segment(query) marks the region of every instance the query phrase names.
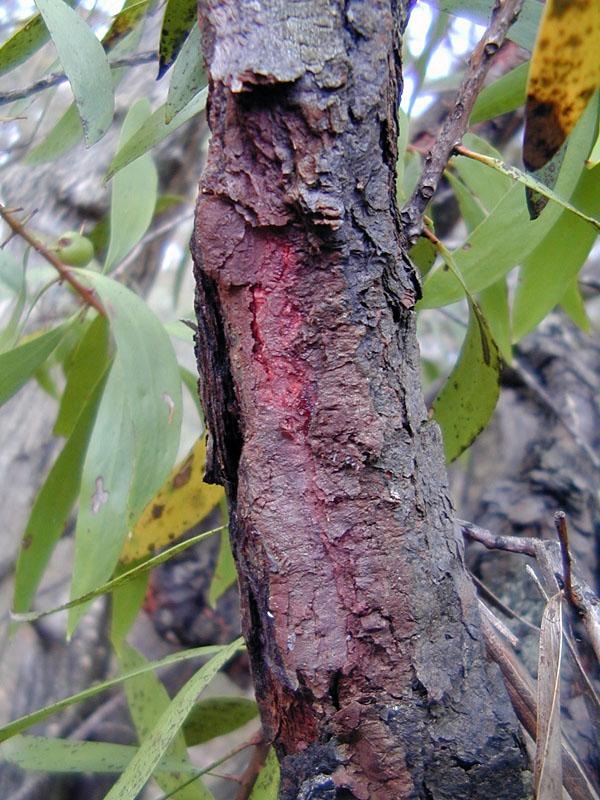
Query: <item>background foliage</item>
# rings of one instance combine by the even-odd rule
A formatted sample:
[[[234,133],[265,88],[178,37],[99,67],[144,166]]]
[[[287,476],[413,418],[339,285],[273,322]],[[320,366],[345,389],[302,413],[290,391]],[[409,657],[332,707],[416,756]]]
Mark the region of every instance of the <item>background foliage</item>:
[[[92,599],[113,592],[112,638],[117,676],[1,728],[2,758],[25,769],[113,773],[121,775],[106,797],[134,798],[152,776],[165,796],[195,799],[213,796],[196,768],[187,749],[240,727],[257,714],[254,702],[243,698],[196,699],[216,673],[243,645],[209,646],[150,663],[125,640],[141,608],[151,567],[196,542],[198,537],[173,543],[214,510],[222,519],[210,533],[219,534],[226,523],[222,489],[202,483],[206,451],[191,359],[192,330],[179,319],[192,316],[191,299],[179,294],[189,263],[186,253],[165,243],[166,262],[175,250],[175,266],[151,275],[170,300],[166,303],[132,281],[130,270],[169,212],[190,232],[190,199],[164,193],[152,151],[185,123],[201,123],[207,92],[195,8],[191,0],[169,0],[161,7],[151,0],[126,0],[117,13],[62,0],[36,0],[37,13],[20,21],[20,6],[4,22],[5,39],[0,48],[1,102],[4,106],[2,170],[19,160],[31,170],[71,156],[83,138],[87,148],[101,147],[106,132],[118,125],[120,134],[104,179],[110,188],[109,212],[75,232],[38,227],[33,196],[29,208],[0,207],[5,222],[0,259],[0,400],[5,403],[31,380],[56,399],[54,434],[63,443],[34,502],[15,569],[13,625],[30,623],[51,612],[36,595],[54,548],[74,518],[75,547],[68,614],[67,635],[71,636]],[[527,1],[472,112],[470,131],[446,168],[442,193],[430,207],[425,233],[410,251],[423,277],[423,297],[418,305],[426,381],[434,417],[442,427],[447,461],[457,458],[487,424],[497,403],[501,370],[512,362],[514,348],[558,303],[582,330],[591,330],[579,279],[600,230],[598,59],[587,62],[580,78],[590,90],[548,166],[529,173],[520,167],[525,98],[544,76],[561,81],[560,72],[537,56],[526,88],[543,6],[535,0]],[[479,33],[471,23],[487,24],[493,0],[434,0],[414,11],[414,31],[427,30],[418,40],[409,28],[398,162],[398,205],[410,198],[440,119],[465,70],[465,55]],[[122,682],[139,740],[138,746],[44,738],[22,733],[41,718]],[[167,86],[161,103],[137,96],[123,116],[118,85],[141,63]],[[168,662],[202,656],[208,659],[171,700],[155,671]],[[221,535],[218,563],[211,580],[210,601],[214,604],[236,578],[226,535]],[[250,796],[256,800],[277,797],[277,761],[271,753]],[[577,19],[586,21],[595,39],[583,43],[586,53],[600,44],[600,12],[592,1]],[[550,36],[556,50],[575,63],[560,30],[544,28],[539,38]],[[180,447],[184,389],[192,400],[185,415],[186,443]],[[565,96],[582,94],[576,74]],[[65,96],[65,77],[72,93],[59,119]],[[549,2],[544,26],[553,22]]]

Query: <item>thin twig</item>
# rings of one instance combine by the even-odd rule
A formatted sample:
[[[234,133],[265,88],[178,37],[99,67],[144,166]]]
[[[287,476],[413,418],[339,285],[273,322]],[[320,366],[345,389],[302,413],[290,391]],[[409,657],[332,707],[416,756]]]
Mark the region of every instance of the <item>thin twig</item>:
[[[576,612],[581,614],[579,603],[574,591],[572,581],[572,562],[569,545],[565,511],[557,510],[554,516],[554,522],[559,538],[563,568],[563,580],[565,592],[568,601]]]
[[[252,757],[243,775],[238,792],[236,796],[236,800],[248,800],[252,792],[253,787],[260,772],[264,765],[269,748],[268,744],[263,737],[261,741],[256,744]]]
[[[22,238],[29,244],[58,271],[61,279],[69,283],[76,292],[80,295],[87,305],[94,307],[102,316],[106,317],[106,313],[100,302],[91,291],[81,284],[68,268],[37,239],[28,232],[21,222],[20,222],[9,213],[4,206],[0,203],[0,215],[9,226],[14,233]]]
[[[23,88],[4,92],[0,92],[0,105],[2,105],[26,98],[59,84],[69,80],[63,71],[50,74]],[[108,62],[111,69],[115,69],[125,67],[142,65],[157,60],[158,56],[157,51],[147,51],[140,53],[111,60]]]
[[[484,545],[488,549],[498,549],[530,556],[535,558],[537,555],[536,541],[529,537],[506,536],[495,534],[468,521],[457,519],[456,521],[465,536]]]
[[[516,19],[525,0],[505,0],[498,4],[492,15],[491,22],[480,41],[471,58],[453,109],[446,118],[439,134],[426,160],[423,172],[412,194],[401,211],[401,219],[408,241],[414,244],[422,233],[424,210],[434,194],[443,172],[454,149],[460,142],[468,126],[470,115],[476,99],[481,89],[493,57],[502,44],[510,26]]]

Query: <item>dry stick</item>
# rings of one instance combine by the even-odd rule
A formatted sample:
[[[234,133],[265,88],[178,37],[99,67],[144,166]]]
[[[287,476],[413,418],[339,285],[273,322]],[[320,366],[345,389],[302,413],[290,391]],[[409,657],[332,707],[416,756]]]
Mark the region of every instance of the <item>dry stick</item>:
[[[8,212],[4,206],[0,204],[0,215],[9,226],[14,234],[20,236],[48,261],[58,272],[62,280],[66,280],[83,299],[87,304],[95,308],[102,316],[106,317],[106,312],[101,304],[91,291],[81,284],[73,275],[69,269],[38,240],[28,232],[21,222],[17,220]]]
[[[23,99],[69,80],[64,72],[56,72],[50,74],[30,85],[21,89],[3,92],[0,92],[0,105],[2,105]],[[112,69],[123,67],[142,65],[157,60],[158,56],[157,51],[148,51],[133,55],[108,61],[109,65]]]
[[[465,536],[484,545],[488,549],[497,549],[504,550],[534,557],[537,557],[537,549],[535,544],[535,540],[529,537],[506,536],[495,534],[488,530],[480,527],[471,522],[460,519],[455,520]]]
[[[563,567],[563,581],[566,595],[569,602],[575,611],[581,614],[578,601],[573,591],[572,578],[572,563],[570,554],[566,521],[566,516],[563,510],[557,510],[554,516],[554,522],[558,535],[560,544]]]
[[[446,118],[439,134],[426,160],[423,172],[412,194],[401,211],[401,221],[408,240],[414,244],[422,233],[424,210],[434,194],[443,172],[454,149],[460,142],[468,126],[471,112],[476,99],[481,89],[493,57],[502,44],[510,26],[516,19],[525,0],[504,0],[493,12],[491,22],[480,41],[469,62],[469,67],[458,93],[454,108]]]
[[[482,616],[481,625],[488,654],[500,667],[509,696],[517,716],[531,737],[535,740],[536,734],[537,708],[535,687],[532,679],[525,671],[512,652],[504,644],[488,620]],[[598,794],[580,762],[563,736],[562,745],[563,773],[563,784],[573,800],[598,800]]]

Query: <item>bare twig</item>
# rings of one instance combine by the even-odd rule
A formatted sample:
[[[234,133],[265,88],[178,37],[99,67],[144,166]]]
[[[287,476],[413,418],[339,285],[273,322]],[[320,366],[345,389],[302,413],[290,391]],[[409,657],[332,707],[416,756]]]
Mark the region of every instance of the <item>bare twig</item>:
[[[79,295],[80,295],[87,305],[94,307],[101,315],[106,317],[106,312],[101,304],[91,291],[81,284],[68,268],[37,239],[28,232],[22,223],[17,220],[4,206],[0,204],[0,215],[9,226],[14,234],[20,236],[57,270],[62,280],[66,280]]]
[[[457,519],[456,521],[465,536],[484,545],[488,549],[497,549],[504,550],[534,557],[538,554],[535,544],[535,540],[529,537],[504,536],[495,534],[468,521]]]
[[[442,174],[453,151],[467,129],[472,108],[481,89],[493,57],[502,44],[510,26],[516,19],[523,4],[523,0],[500,0],[492,15],[491,22],[480,41],[470,60],[468,69],[458,93],[454,108],[447,117],[437,138],[426,160],[423,172],[412,194],[401,211],[401,220],[408,240],[412,243],[416,242],[422,231],[424,210],[434,194]]]
[[[560,544],[563,567],[563,579],[566,596],[575,611],[579,611],[578,602],[573,590],[572,579],[572,562],[569,547],[567,526],[565,514],[561,509],[554,514],[554,522],[558,535]]]
[[[269,747],[263,736],[260,741],[256,744],[252,757],[243,775],[238,792],[236,796],[236,800],[248,800],[258,776],[265,762]]]
[[[0,105],[2,105],[26,98],[59,84],[69,80],[64,72],[54,72],[25,87],[18,89],[4,92],[0,92]],[[158,55],[156,51],[146,51],[141,53],[115,59],[109,61],[109,66],[113,69],[124,67],[141,65],[158,60]]]

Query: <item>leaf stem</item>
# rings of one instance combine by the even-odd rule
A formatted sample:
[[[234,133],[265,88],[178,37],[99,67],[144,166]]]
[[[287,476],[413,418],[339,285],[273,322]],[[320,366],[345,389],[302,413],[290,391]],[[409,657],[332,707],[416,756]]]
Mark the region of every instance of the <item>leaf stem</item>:
[[[48,249],[44,244],[27,231],[24,225],[20,222],[0,203],[0,215],[11,229],[12,233],[21,237],[58,271],[61,279],[69,283],[85,302],[86,304],[95,308],[102,316],[107,317],[106,312],[99,300],[95,297],[93,292],[84,286],[60,260],[52,253]]]

